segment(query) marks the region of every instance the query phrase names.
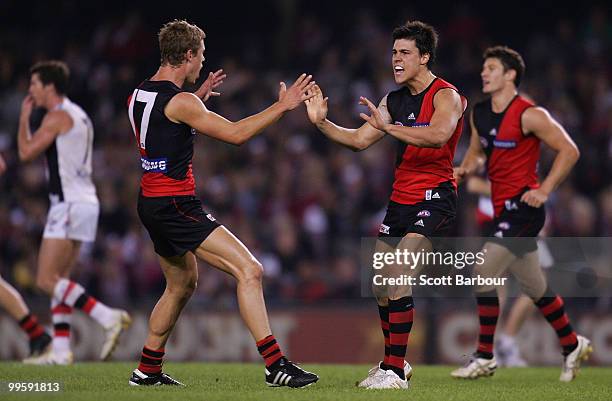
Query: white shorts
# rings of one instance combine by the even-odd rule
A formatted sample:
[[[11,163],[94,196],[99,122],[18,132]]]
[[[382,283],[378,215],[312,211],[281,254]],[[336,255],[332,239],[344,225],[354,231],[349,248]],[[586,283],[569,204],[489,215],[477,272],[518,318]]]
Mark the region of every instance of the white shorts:
[[[96,236],[99,212],[99,205],[94,203],[62,202],[52,203],[48,213],[46,226],[43,234],[43,238],[63,239],[69,239],[87,242],[93,242]]]

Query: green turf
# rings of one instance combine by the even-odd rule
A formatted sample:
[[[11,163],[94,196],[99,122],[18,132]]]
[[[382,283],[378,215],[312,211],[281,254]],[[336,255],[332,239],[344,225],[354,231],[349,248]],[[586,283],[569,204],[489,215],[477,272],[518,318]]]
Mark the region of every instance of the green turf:
[[[261,364],[169,363],[164,365],[164,370],[188,385],[184,388],[130,388],[127,383],[131,371],[134,367],[134,363],[80,363],[66,367],[34,367],[16,363],[0,363],[0,381],[61,381],[65,389],[59,394],[21,394],[0,393],[0,400],[70,400],[121,401],[125,400],[168,401],[173,399],[206,401],[253,400],[306,400],[310,401],[325,400],[491,400],[497,401],[508,400],[518,401],[539,400],[612,400],[612,368],[584,368],[573,383],[560,383],[558,379],[560,368],[528,368],[500,369],[493,378],[474,381],[460,381],[451,379],[448,374],[453,367],[443,366],[415,366],[411,390],[387,390],[373,391],[356,388],[355,383],[365,375],[369,367],[364,365],[304,365],[305,368],[319,374],[321,378],[318,383],[305,389],[267,388],[263,381],[263,370]]]

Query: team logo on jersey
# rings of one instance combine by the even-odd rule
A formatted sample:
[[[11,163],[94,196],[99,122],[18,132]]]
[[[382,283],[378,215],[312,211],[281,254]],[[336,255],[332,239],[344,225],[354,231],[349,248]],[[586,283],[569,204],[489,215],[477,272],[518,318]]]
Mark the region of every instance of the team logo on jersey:
[[[410,115],[406,118],[409,120],[416,120],[415,115],[414,117],[414,113],[410,113]]]
[[[165,172],[167,169],[167,158],[153,159],[148,159],[141,156],[141,165],[142,169],[146,172]]]
[[[496,128],[492,128],[489,133],[489,135],[494,136],[498,135],[497,134],[497,130]]]
[[[424,227],[424,223],[422,219],[419,220],[413,224],[415,225]]]
[[[425,200],[431,200],[432,198],[432,190],[426,190],[425,193]]]
[[[510,200],[506,200],[505,203],[505,208],[509,211],[514,210],[518,210],[518,206],[516,202]]]
[[[501,230],[508,230],[510,229],[510,225],[509,223],[504,221],[499,223],[498,226]]]
[[[430,217],[431,215],[431,213],[427,210],[420,210],[422,211],[418,212],[417,217]]]
[[[386,234],[390,234],[390,227],[384,224],[381,224],[379,231],[381,233]]]
[[[483,137],[480,137],[480,141],[483,148],[487,148],[489,143],[487,139]]]
[[[517,142],[516,141],[504,140],[494,140],[493,143],[494,146],[498,148],[502,148],[507,149],[515,148],[517,146]]]

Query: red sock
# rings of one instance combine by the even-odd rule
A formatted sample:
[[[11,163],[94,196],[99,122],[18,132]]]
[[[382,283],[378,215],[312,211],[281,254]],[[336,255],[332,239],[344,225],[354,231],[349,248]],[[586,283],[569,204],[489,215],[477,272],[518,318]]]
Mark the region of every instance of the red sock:
[[[263,339],[256,342],[257,347],[259,352],[264,359],[266,367],[269,367],[278,361],[283,355],[277,342],[273,335],[269,335]]]
[[[163,357],[165,353],[163,348],[156,350],[150,349],[145,346],[142,351],[141,358],[138,368],[140,371],[148,375],[153,375],[160,374],[162,370],[163,361]]]
[[[493,359],[494,336],[499,315],[499,299],[496,290],[491,290],[493,291],[478,294],[476,298],[478,307],[479,325],[479,336],[477,352],[476,353],[478,357],[489,359]]]
[[[390,348],[389,325],[389,306],[384,306],[378,305],[379,313],[381,328],[383,333],[384,339],[384,357],[382,367],[385,368],[387,367],[389,362]]]
[[[41,336],[44,332],[44,328],[38,323],[38,319],[35,315],[30,313],[18,322],[21,328],[28,336],[30,340],[36,339]]]
[[[390,354],[388,358],[388,367],[396,373],[400,378],[405,379],[404,367],[404,363],[406,355],[408,342],[413,322],[414,309],[412,297],[405,297],[395,300],[389,300],[389,326]]]
[[[573,351],[577,346],[577,336],[571,325],[569,318],[564,310],[564,304],[562,298],[555,294],[548,288],[545,295],[535,303],[542,314],[553,328],[558,336],[560,345],[563,349],[563,355],[566,355]]]

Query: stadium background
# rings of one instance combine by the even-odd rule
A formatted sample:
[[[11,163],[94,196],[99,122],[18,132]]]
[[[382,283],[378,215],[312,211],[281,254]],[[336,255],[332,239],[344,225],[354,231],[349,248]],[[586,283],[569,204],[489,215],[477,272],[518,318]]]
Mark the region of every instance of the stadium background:
[[[583,2],[576,8],[563,9],[550,3],[493,5],[446,2],[397,4],[382,2],[378,8],[365,1],[338,2],[277,0],[228,5],[204,2],[186,7],[112,2],[0,2],[0,151],[10,168],[0,179],[0,273],[17,287],[42,320],[48,322],[47,299],[34,289],[36,254],[47,211],[43,160],[28,164],[18,163],[15,142],[20,104],[27,91],[29,66],[38,59],[64,58],[73,70],[69,96],[88,111],[96,128],[94,173],[102,208],[97,243],[84,249],[73,276],[102,301],[134,311],[136,319],[114,358],[135,361],[145,334],[147,314],[163,288],[163,279],[148,237],[137,219],[135,208],[139,175],[138,159],[124,104],[135,85],[155,72],[158,62],[156,31],[171,18],[188,18],[207,32],[205,73],[223,67],[229,76],[221,88],[222,96],[209,102],[210,109],[235,120],[260,110],[275,100],[278,80],[290,81],[301,72],[312,73],[330,99],[330,119],[345,126],[360,125],[358,95],[377,100],[394,87],[390,66],[391,29],[412,17],[434,24],[441,35],[435,72],[459,87],[473,105],[480,97],[481,50],[492,44],[507,44],[523,53],[528,67],[521,90],[543,105],[563,124],[578,145],[583,155],[569,178],[548,202],[550,236],[611,236],[612,232],[612,22],[609,7]],[[276,336],[293,358],[306,362],[368,362],[377,361],[383,345],[373,301],[360,297],[358,256],[361,237],[374,236],[382,219],[391,184],[395,146],[387,139],[363,153],[354,153],[328,141],[310,125],[303,110],[297,110],[239,149],[198,136],[194,164],[198,193],[209,210],[243,240],[265,266],[265,291]],[[237,313],[233,280],[201,264],[199,286],[167,348],[170,360],[258,360],[256,350]],[[410,362],[457,363],[472,350],[476,326],[473,300],[416,299],[416,322],[409,348]],[[595,363],[612,365],[612,307],[609,297],[567,299],[568,309],[579,330],[595,340]],[[523,355],[534,364],[559,363],[554,333],[539,316],[527,323],[520,339]],[[77,315],[73,338],[77,360],[94,359],[101,340],[95,324]],[[28,348],[24,337],[4,312],[0,310],[0,360],[22,357]],[[476,198],[461,190],[456,235],[479,235],[475,219]],[[542,153],[541,169],[547,172],[553,155]],[[468,136],[465,132],[457,153],[462,157]]]

